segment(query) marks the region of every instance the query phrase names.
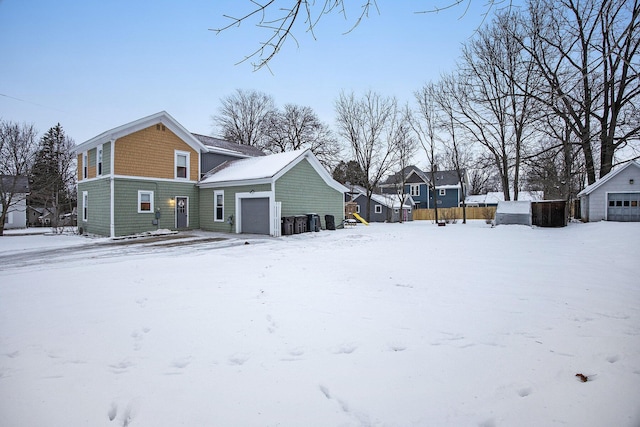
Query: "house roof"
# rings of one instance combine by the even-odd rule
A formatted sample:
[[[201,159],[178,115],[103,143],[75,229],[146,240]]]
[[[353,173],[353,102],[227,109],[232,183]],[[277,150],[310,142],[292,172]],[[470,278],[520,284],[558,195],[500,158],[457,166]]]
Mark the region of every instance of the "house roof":
[[[592,184],[586,187],[578,193],[577,197],[588,195],[623,171],[630,167],[635,167],[640,169],[640,162],[636,161],[631,161],[622,166],[619,167],[609,173],[603,177],[597,180]]]
[[[434,173],[435,177],[435,184],[436,188],[442,188],[446,187],[451,188],[459,186],[460,182],[457,171],[455,170],[445,170],[443,171],[437,171]],[[417,176],[426,184],[430,184],[431,180],[431,172],[425,172],[415,167],[407,173],[407,178],[413,174]],[[465,177],[466,170],[462,169],[460,173]]]
[[[531,214],[531,201],[518,201],[500,201],[497,206],[496,213],[521,214]]]
[[[400,202],[396,194],[372,194],[370,199],[377,203],[385,206],[389,208],[400,208]],[[359,186],[355,185],[346,192],[356,195],[352,198],[355,199],[361,196],[366,196],[366,188]],[[411,196],[405,194],[403,206],[405,208],[411,208],[415,202]]]
[[[24,176],[5,175],[1,175],[0,178],[1,182],[0,189],[5,193],[11,193],[15,194],[24,193],[29,193],[29,182],[28,177]]]
[[[235,155],[239,154],[243,157],[248,157],[265,156],[266,154],[261,150],[253,146],[235,143],[230,141],[210,136],[207,136],[194,133],[191,134],[202,143],[207,146],[209,151],[214,151],[222,153],[227,152],[233,153]]]
[[[496,204],[501,201],[504,201],[504,192],[489,192],[482,195],[470,195],[465,198],[465,204]],[[538,201],[543,199],[543,191],[518,191],[518,199],[521,201]],[[511,198],[513,198],[513,193],[511,193]]]
[[[94,148],[101,144],[120,138],[160,123],[164,125],[196,151],[208,151],[208,148],[165,111],[156,113],[106,131],[82,143],[75,147],[76,153],[84,152]]]
[[[266,183],[275,181],[300,162],[306,159],[328,185],[341,192],[349,191],[346,187],[334,180],[309,149],[307,149],[249,158],[227,161],[207,173],[198,184],[202,188],[227,185],[241,185],[249,182],[256,183]]]

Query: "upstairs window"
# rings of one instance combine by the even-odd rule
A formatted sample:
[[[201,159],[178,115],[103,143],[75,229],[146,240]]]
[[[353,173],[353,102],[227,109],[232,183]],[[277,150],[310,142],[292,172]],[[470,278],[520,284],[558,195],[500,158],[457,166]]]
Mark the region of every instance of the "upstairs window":
[[[224,190],[215,190],[214,193],[214,222],[224,222]]]
[[[439,195],[441,196],[445,196],[446,194],[446,189],[439,189]]]
[[[147,191],[139,190],[138,193],[138,213],[146,213],[153,212],[154,207],[153,206],[153,202],[154,198],[153,195],[153,191]]]
[[[413,196],[419,196],[420,194],[420,185],[418,184],[411,184],[410,187],[410,195]]]
[[[102,175],[103,167],[103,147],[101,144],[97,149],[97,174],[98,176]]]
[[[182,152],[176,151],[175,154],[175,179],[188,179],[189,175],[189,165],[190,153],[186,152]]]
[[[87,179],[88,177],[88,154],[85,152],[82,157],[83,179]]]

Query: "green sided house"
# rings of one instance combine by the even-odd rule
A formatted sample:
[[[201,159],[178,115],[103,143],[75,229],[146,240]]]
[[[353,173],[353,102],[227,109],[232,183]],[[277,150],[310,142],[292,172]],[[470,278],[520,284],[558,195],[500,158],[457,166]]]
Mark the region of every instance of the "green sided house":
[[[282,217],[310,214],[319,214],[322,228],[326,228],[325,215],[331,215],[340,222],[344,217],[344,193],[348,189],[334,180],[310,150],[299,150],[261,157],[257,157],[228,161],[212,170],[198,183],[200,190],[200,225],[203,230],[278,235]]]
[[[163,111],[104,132],[76,147],[78,170],[78,226],[82,232],[111,237],[131,235],[160,229],[181,230],[194,229],[279,235],[279,215],[308,213],[331,214],[339,221],[344,217],[342,186],[333,180],[310,152],[303,151],[267,156],[258,149],[207,136],[190,133],[166,112]],[[242,166],[243,160],[274,159],[248,168]],[[219,172],[224,179],[215,178]]]

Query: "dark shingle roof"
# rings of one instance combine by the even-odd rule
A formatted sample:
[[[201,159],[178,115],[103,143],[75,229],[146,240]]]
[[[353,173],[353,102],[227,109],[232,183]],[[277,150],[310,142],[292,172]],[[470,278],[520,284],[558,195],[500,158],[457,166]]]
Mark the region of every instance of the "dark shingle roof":
[[[267,155],[262,151],[255,147],[247,145],[239,144],[219,138],[192,133],[192,135],[205,145],[209,147],[217,148],[222,150],[235,152],[245,156],[255,157]]]
[[[3,192],[10,193],[29,193],[29,184],[28,177],[22,176],[2,175],[0,184]]]

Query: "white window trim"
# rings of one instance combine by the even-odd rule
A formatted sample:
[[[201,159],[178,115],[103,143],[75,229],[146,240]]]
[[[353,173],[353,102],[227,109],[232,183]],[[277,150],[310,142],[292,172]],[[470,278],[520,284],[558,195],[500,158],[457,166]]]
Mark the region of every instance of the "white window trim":
[[[153,213],[154,211],[154,193],[153,191],[143,190],[138,190],[138,203],[137,207],[138,213],[142,213],[144,214],[149,213]],[[150,196],[150,210],[141,210],[141,196],[144,194],[149,194]]]
[[[189,180],[190,178],[190,153],[188,152],[183,151],[175,150],[174,155],[174,177],[175,179],[184,180]],[[179,155],[185,156],[186,158],[186,177],[182,178],[177,176],[177,160]]]
[[[214,222],[223,222],[225,221],[224,216],[224,190],[215,190],[214,193]],[[218,194],[222,196],[222,214],[220,218],[217,218],[218,205],[217,201],[218,197],[217,198]]]
[[[375,205],[374,210],[375,213],[377,214],[381,214],[382,212],[382,205]]]
[[[418,184],[410,184],[410,195],[413,196],[420,196],[420,185]]]
[[[87,220],[88,222],[88,192],[83,190],[82,195],[82,220],[86,222]]]
[[[96,176],[102,176],[104,171],[103,168],[104,166],[103,145],[101,144],[97,146],[96,153]]]
[[[360,214],[360,205],[356,205],[356,213]]]
[[[88,153],[86,152],[84,152],[82,156],[83,179],[87,179],[88,177]]]
[[[443,188],[439,189],[439,196],[445,196],[446,194],[446,189],[441,189]]]

